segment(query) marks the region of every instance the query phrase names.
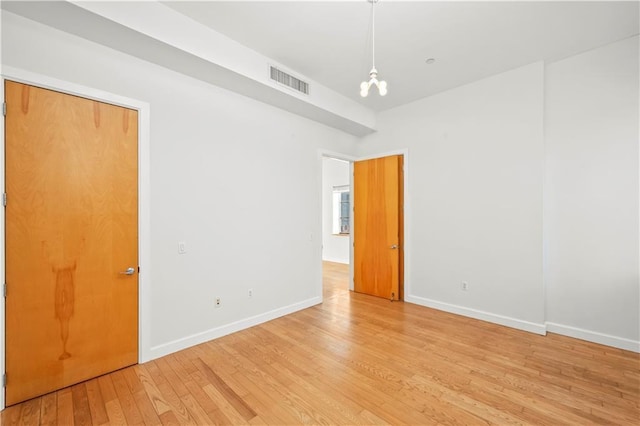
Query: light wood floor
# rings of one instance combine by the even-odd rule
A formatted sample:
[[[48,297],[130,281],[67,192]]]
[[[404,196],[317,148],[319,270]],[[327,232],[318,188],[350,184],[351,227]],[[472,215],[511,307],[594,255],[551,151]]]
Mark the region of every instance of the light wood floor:
[[[119,371],[6,409],[1,416],[2,424],[216,424],[468,424],[532,424],[536,425],[639,424],[640,355],[553,334],[544,337],[412,305],[347,292],[347,266],[326,262],[324,304],[156,360]]]

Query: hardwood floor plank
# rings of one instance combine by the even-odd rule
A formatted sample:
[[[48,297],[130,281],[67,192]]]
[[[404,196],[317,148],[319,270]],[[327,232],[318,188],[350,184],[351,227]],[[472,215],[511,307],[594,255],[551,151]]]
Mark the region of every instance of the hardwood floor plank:
[[[363,410],[358,414],[364,419],[365,419],[366,424],[373,425],[390,425],[390,424],[374,414],[367,410]]]
[[[113,384],[117,397],[117,399],[126,419],[127,424],[134,425],[144,424],[142,417],[134,398],[127,384],[126,379],[123,373],[123,369],[110,374],[112,378]]]
[[[260,417],[258,416],[257,416],[250,420],[248,424],[253,425],[267,425],[271,423],[267,422]]]
[[[105,402],[105,408],[109,418],[110,423],[113,425],[124,425],[128,423],[123,410],[118,399],[113,399]]]
[[[348,266],[324,262],[324,303],[187,349],[147,363],[122,370],[5,409],[0,416],[2,425],[145,424],[158,425],[266,424],[279,425],[304,424],[395,425],[409,424],[522,425],[640,425],[640,354],[552,334],[541,336],[419,306],[348,292]]]
[[[20,419],[22,408],[21,403],[16,405],[10,406],[4,409],[1,414],[1,421],[2,425],[11,426],[20,425]]]
[[[136,365],[121,370],[123,376],[129,388],[131,394],[135,394],[144,390],[144,386],[141,382],[137,373],[140,366]]]
[[[98,381],[103,400],[105,404],[110,401],[117,400],[117,395],[114,387],[111,374],[101,376],[97,379]]]
[[[174,416],[180,424],[195,424],[194,420],[180,398],[168,382],[165,381],[157,385],[164,399],[171,406],[171,411],[174,415]],[[164,412],[161,416],[161,420],[164,422]]]
[[[255,412],[251,407],[247,405],[245,401],[226,383],[205,363],[200,359],[198,359],[193,362],[198,367],[205,372],[207,378],[211,383],[239,414],[247,421],[256,416]]]
[[[136,392],[133,396],[134,399],[139,412],[145,425],[158,425],[162,424],[153,404],[150,399],[150,395],[145,392],[144,387],[143,390]]]
[[[173,354],[171,365],[177,375],[183,378],[184,384],[190,395],[194,401],[186,400],[182,397],[183,401],[189,410],[187,403],[191,404],[195,403],[201,408],[211,421],[217,424],[232,424],[231,420],[225,414],[221,406],[214,402],[203,388],[211,383],[205,378],[206,372],[199,370],[192,361],[196,360],[200,361],[200,358],[196,357],[187,358],[178,354]],[[196,414],[191,409],[192,416]]]
[[[266,424],[274,425],[291,424],[291,423],[284,420],[277,414],[281,414],[281,412],[274,410],[266,409],[256,397],[252,394],[248,394],[243,398],[253,407],[255,407],[255,410],[258,415],[249,421],[250,424],[258,424],[262,422]],[[284,418],[288,418],[285,415]]]
[[[185,374],[189,375],[197,371],[197,369],[191,362],[191,358],[189,355],[191,352],[187,350],[183,350],[173,354],[175,359],[181,364]]]
[[[212,420],[202,408],[190,393],[180,398],[182,402],[188,411],[191,417],[196,425],[210,424]]]
[[[20,424],[27,426],[33,425],[35,426],[39,425],[40,417],[41,402],[41,398],[34,398],[34,399],[27,401],[22,405],[22,409],[20,415]]]
[[[108,424],[109,420],[98,379],[94,379],[86,382],[87,397],[93,424],[98,425]]]
[[[57,424],[57,392],[52,392],[41,397],[40,418],[39,424],[42,426],[52,426]]]
[[[142,385],[152,404],[157,415],[160,416],[171,409],[170,405],[165,400],[148,370],[148,363],[143,365],[139,365],[136,372]]]
[[[178,354],[172,354],[164,358],[169,366],[173,371],[176,377],[180,378],[184,378],[189,377],[189,373],[188,373],[183,365],[180,361]]]
[[[188,394],[188,391],[184,385],[181,379],[177,376],[169,363],[169,359],[171,358],[171,354],[169,356],[158,359],[153,362],[158,368],[162,374],[178,396],[183,396]]]
[[[86,383],[81,383],[71,387],[73,407],[74,424],[81,426],[92,424],[92,420],[86,388]]]
[[[185,384],[190,393],[211,420],[212,421],[217,424],[232,424],[231,420],[224,414],[222,409],[215,403],[203,388],[204,386],[208,386],[211,384],[205,383],[201,385],[197,382],[193,380],[188,380]],[[190,376],[199,375],[199,372],[195,372]]]
[[[178,421],[178,420],[173,411],[170,411],[163,413],[160,417],[162,424],[166,426],[173,426],[182,424]]]
[[[207,384],[202,388],[205,393],[215,406],[219,407],[219,411],[226,417],[231,424],[242,424],[247,423],[247,419],[244,418],[242,414],[237,411],[229,402],[218,390],[216,387],[211,384]]]
[[[145,368],[146,368],[155,384],[158,385],[163,384],[161,383],[166,383],[166,379],[160,370],[158,366],[154,361],[150,361],[150,362],[144,364]]]
[[[73,399],[71,388],[64,388],[64,389],[57,391],[57,409],[58,423],[63,425],[74,426]]]

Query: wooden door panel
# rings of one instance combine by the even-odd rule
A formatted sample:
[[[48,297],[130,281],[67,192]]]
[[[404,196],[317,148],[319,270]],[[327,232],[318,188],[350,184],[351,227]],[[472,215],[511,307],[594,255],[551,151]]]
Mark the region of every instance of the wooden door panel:
[[[401,244],[401,192],[402,156],[391,156],[354,163],[354,291],[395,300],[399,299]]]
[[[6,313],[6,360],[7,382],[6,401],[9,405],[136,363],[137,359],[138,288],[137,275],[120,275],[119,271],[138,266],[137,225],[137,111],[8,81],[4,87],[7,106],[6,127],[6,272],[7,290]]]

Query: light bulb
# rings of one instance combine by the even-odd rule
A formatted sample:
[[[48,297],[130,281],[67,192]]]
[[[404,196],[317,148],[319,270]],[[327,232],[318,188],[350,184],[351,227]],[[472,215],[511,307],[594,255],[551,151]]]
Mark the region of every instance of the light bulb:
[[[378,87],[380,96],[385,96],[387,93],[387,85],[386,81],[380,81]]]
[[[360,86],[360,96],[363,97],[367,97],[368,93],[369,86],[367,82],[362,82]]]

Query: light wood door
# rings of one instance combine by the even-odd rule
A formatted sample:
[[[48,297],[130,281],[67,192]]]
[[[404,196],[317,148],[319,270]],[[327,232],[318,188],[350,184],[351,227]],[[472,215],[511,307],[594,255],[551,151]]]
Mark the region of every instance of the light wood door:
[[[6,277],[7,287],[6,310],[6,404],[10,405],[136,363],[138,358],[138,333],[137,132],[137,111],[13,82],[7,81],[4,88],[7,106],[6,125]],[[132,267],[131,276],[122,273]]]
[[[354,163],[354,291],[398,301],[402,295],[402,181],[402,156],[388,156]]]

